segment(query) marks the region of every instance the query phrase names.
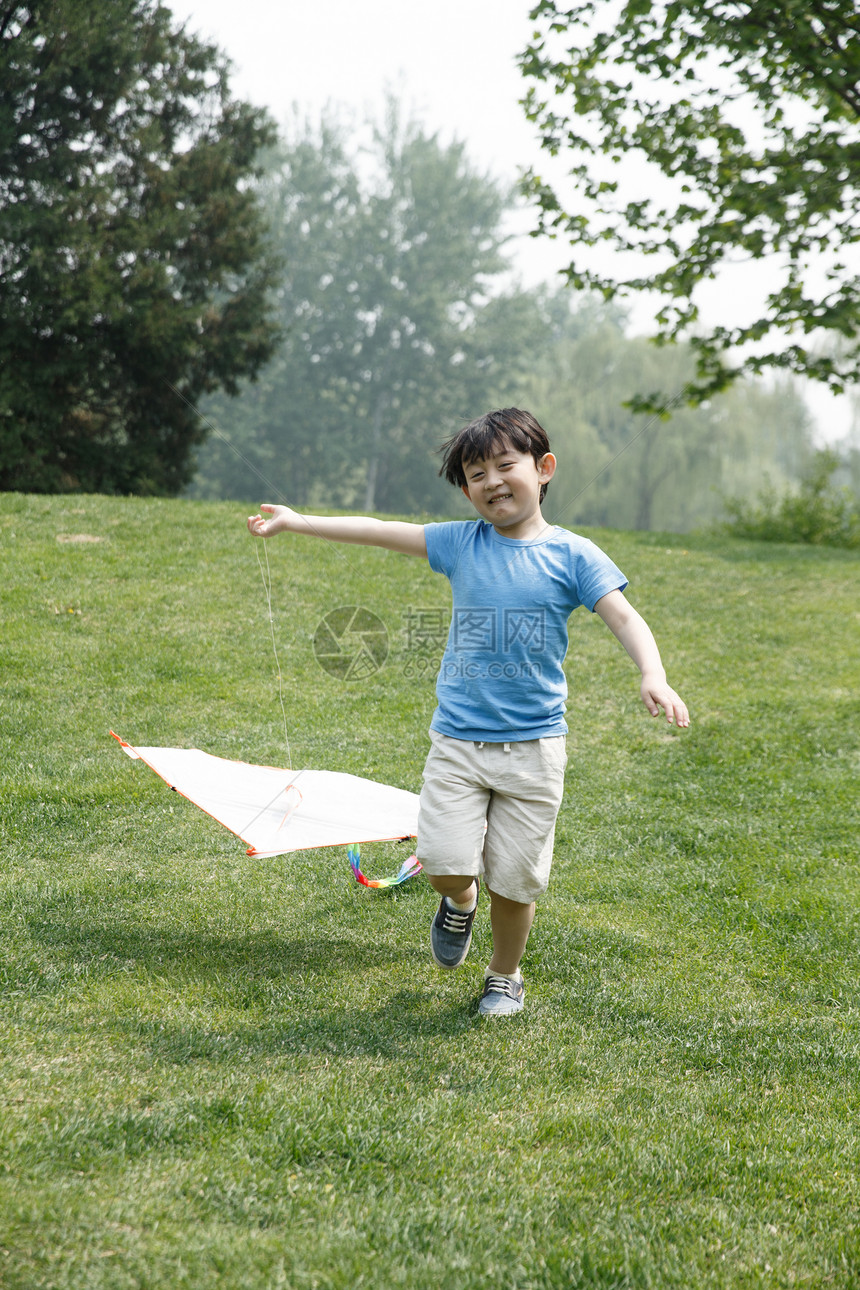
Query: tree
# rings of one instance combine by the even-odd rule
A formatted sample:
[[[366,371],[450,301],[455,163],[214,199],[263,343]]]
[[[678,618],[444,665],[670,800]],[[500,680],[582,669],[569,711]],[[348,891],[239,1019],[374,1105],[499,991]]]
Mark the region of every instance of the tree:
[[[560,465],[545,504],[546,518],[563,524],[604,525],[617,528],[686,531],[708,525],[723,516],[726,494],[752,497],[766,478],[779,488],[801,476],[812,451],[810,416],[791,379],[784,376],[770,389],[759,379],[740,379],[732,388],[692,409],[679,400],[670,417],[632,411],[628,405],[637,389],[652,387],[661,378],[681,391],[693,373],[693,355],[684,343],[660,351],[642,338],[626,337],[618,309],[587,299],[579,301],[567,319],[556,316],[556,339],[545,348],[526,390],[527,403],[549,430]]]
[[[698,367],[686,393],[694,401],[725,387],[739,373],[781,368],[821,380],[837,391],[860,376],[860,281],[853,252],[860,240],[860,21],[855,0],[633,0],[611,5],[588,0],[568,5],[542,0],[531,10],[538,29],[519,63],[532,83],[523,102],[550,155],[572,155],[573,203],[563,203],[552,185],[532,171],[526,186],[538,203],[541,232],[569,237],[576,257],[567,272],[572,285],[599,289],[609,299],[635,291],[657,291],[663,302],[656,315],[661,341],[687,337]],[[760,307],[730,325],[703,330],[695,291],[737,256],[767,263],[780,278]],[[839,357],[820,352],[808,338],[819,331],[844,338]],[[615,256],[609,272],[593,258],[597,249],[613,248]],[[749,302],[737,300],[739,316]],[[660,401],[641,398],[643,408]]]
[[[265,303],[274,268],[255,194],[249,186],[260,148],[276,137],[267,114],[230,98],[227,64],[218,52],[174,26],[169,11],[151,0],[62,0],[21,4],[0,2],[0,489],[176,493],[190,478],[192,449],[206,433],[193,407],[205,391],[235,388],[240,376],[254,374],[271,352],[275,332]]]
[[[513,388],[546,328],[538,300],[531,294],[495,287],[506,270],[501,222],[509,197],[498,185],[472,168],[460,143],[445,145],[414,122],[403,123],[393,103],[359,169],[358,150],[334,118],[317,127],[297,121],[291,139],[273,156],[260,190],[285,271],[278,292],[284,342],[253,388],[243,389],[240,400],[217,399],[207,408],[214,425],[224,424],[241,459],[220,439],[211,439],[201,454],[195,495],[259,496],[261,479],[295,504],[400,511],[445,510],[451,489],[437,479],[436,447],[447,434]]]

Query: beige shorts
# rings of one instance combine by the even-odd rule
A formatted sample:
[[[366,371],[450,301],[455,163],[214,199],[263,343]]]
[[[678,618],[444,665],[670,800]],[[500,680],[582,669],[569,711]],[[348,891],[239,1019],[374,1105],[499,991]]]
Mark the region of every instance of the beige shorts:
[[[567,756],[564,736],[509,743],[479,743],[456,739],[431,731],[431,748],[427,758],[419,804],[417,854],[428,876],[484,874],[488,888],[503,897],[528,904],[546,891],[551,867],[555,824],[562,797]]]

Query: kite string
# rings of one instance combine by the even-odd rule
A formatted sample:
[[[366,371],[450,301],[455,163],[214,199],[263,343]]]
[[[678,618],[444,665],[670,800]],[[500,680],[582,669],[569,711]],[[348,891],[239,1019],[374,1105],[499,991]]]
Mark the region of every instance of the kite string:
[[[265,556],[265,570],[259,552],[261,543],[255,541],[254,548],[262,580],[268,611],[272,645],[278,681],[278,692],[283,722],[285,747],[288,770],[292,770],[292,762],[284,695],[283,680],[276,638],[272,601],[272,579],[266,542],[262,543]]]

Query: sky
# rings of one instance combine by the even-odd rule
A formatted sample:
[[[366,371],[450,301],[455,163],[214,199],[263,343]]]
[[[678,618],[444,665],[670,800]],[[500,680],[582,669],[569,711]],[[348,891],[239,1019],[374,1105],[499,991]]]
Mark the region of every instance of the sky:
[[[318,108],[333,100],[372,110],[381,106],[387,86],[397,90],[433,128],[470,139],[477,158],[499,172],[512,170],[536,152],[529,127],[517,102],[524,84],[513,59],[530,34],[527,0],[436,0],[429,6],[402,0],[328,0],[316,5],[294,0],[196,0],[195,4],[176,0],[169,7],[202,35],[213,37],[235,62],[235,85],[244,97],[267,105],[278,120],[286,117],[294,101]]]
[[[232,85],[237,96],[267,107],[280,125],[290,118],[294,105],[316,117],[328,105],[345,105],[359,124],[369,117],[380,118],[387,93],[393,93],[409,113],[444,141],[461,140],[475,169],[512,184],[522,168],[546,162],[519,102],[526,84],[514,61],[530,36],[529,0],[434,0],[431,5],[405,0],[325,0],[322,4],[283,0],[166,0],[173,13],[195,33],[213,40],[234,62]],[[510,249],[519,274],[528,286],[549,279],[567,262],[561,244],[527,237],[534,218],[524,210],[512,226],[518,234]]]
[[[528,17],[530,0],[433,0],[432,5],[408,0],[258,0],[165,0],[178,20],[187,22],[191,31],[217,44],[233,62],[232,88],[236,96],[267,107],[279,125],[289,120],[295,107],[315,118],[329,105],[347,109],[359,127],[369,116],[380,120],[386,95],[392,92],[409,114],[446,142],[456,139],[464,142],[473,167],[512,184],[522,170],[531,165],[546,175],[549,163],[519,102],[527,85],[516,65],[516,55],[526,46],[533,28]],[[509,248],[516,275],[528,286],[553,279],[567,262],[563,242],[527,236],[535,218],[524,208],[509,224],[514,236]],[[804,388],[822,439],[832,440],[846,433],[851,414],[846,399],[834,399],[812,382]],[[701,301],[705,321],[727,324],[754,265],[729,274]],[[630,309],[632,330],[647,333],[649,316],[645,306]]]
[[[289,0],[166,0],[173,13],[196,33],[213,39],[234,62],[234,88],[240,96],[268,106],[278,121],[286,119],[294,102],[318,110],[328,103],[346,103],[361,112],[378,110],[390,88],[431,128],[468,141],[475,161],[503,177],[539,153],[518,102],[524,83],[515,65],[515,55],[529,37],[528,0],[436,0],[429,6],[402,0],[325,0],[317,5]]]

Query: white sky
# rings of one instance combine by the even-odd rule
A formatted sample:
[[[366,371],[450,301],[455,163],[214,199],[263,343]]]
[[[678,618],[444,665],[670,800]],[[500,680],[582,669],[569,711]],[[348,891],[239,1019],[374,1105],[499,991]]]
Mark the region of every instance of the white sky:
[[[179,20],[187,20],[192,31],[219,44],[234,63],[233,88],[237,96],[267,106],[280,125],[290,117],[294,104],[316,115],[328,104],[346,105],[360,123],[368,117],[381,118],[386,92],[392,92],[408,112],[445,141],[461,139],[475,168],[510,183],[526,165],[542,166],[546,160],[535,141],[535,132],[518,103],[527,86],[514,61],[530,36],[529,0],[433,0],[432,5],[404,0],[268,0],[164,0]],[[515,226],[520,234],[511,250],[519,275],[530,285],[550,279],[567,261],[561,244],[527,237],[534,220],[525,210]]]
[[[235,95],[267,107],[279,124],[286,122],[296,105],[316,117],[327,104],[345,106],[361,123],[369,116],[380,118],[387,91],[393,93],[406,110],[444,140],[461,139],[475,167],[511,183],[528,164],[546,174],[550,166],[518,101],[527,88],[514,60],[531,35],[530,0],[433,0],[432,5],[411,0],[222,0],[165,0],[174,15],[196,34],[215,42],[235,65],[231,82]],[[567,263],[563,243],[527,237],[534,219],[524,210],[511,227],[519,234],[510,248],[517,273],[527,285],[549,280]],[[847,399],[835,400],[811,382],[806,393],[824,439],[839,437],[848,429]],[[711,298],[712,321],[724,322],[736,302],[742,274],[750,275],[750,265],[725,277]],[[647,313],[633,309],[631,316],[636,331],[649,331]],[[703,299],[703,314],[711,314],[707,299]]]
[[[429,6],[401,0],[281,0],[165,0],[173,12],[199,34],[213,38],[235,63],[235,86],[242,96],[267,105],[278,120],[285,118],[293,102],[318,106],[334,100],[373,110],[381,104],[386,86],[405,88],[404,97],[432,127],[470,139],[476,158],[503,173],[530,156],[530,131],[516,102],[523,82],[514,64],[514,55],[529,37],[528,0],[435,0]]]

